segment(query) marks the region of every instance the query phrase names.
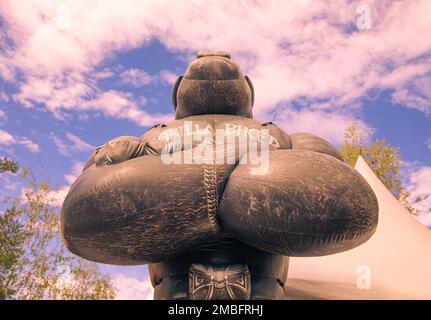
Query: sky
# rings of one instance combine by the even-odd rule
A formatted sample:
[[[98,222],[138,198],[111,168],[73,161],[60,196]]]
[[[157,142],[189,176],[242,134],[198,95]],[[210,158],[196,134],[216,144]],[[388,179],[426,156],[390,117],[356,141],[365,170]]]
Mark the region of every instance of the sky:
[[[252,80],[255,88],[254,117],[262,121],[272,121],[288,133],[301,131],[317,134],[337,146],[342,143],[344,130],[355,120],[363,130],[371,130],[373,139],[385,137],[389,144],[398,147],[404,164],[405,185],[414,197],[431,194],[431,0],[329,1],[193,1],[37,0],[0,0],[0,156],[7,156],[29,166],[37,179],[48,178],[51,182],[63,184],[57,192],[59,205],[94,148],[116,137],[126,135],[140,136],[152,125],[173,120],[171,89],[176,77],[184,72],[200,49],[227,50]],[[151,298],[151,288],[146,267],[124,267],[100,265],[101,269],[111,275],[119,291],[119,298]],[[1,174],[0,179],[0,194],[19,194],[22,186],[11,174]],[[431,214],[424,213],[417,218],[431,227]]]

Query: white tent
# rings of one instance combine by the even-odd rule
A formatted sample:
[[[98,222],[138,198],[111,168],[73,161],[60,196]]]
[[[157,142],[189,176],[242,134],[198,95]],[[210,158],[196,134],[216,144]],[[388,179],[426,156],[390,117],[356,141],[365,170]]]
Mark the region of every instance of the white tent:
[[[431,231],[419,222],[405,209],[399,203],[374,174],[363,159],[359,158],[355,166],[356,170],[367,180],[377,196],[379,205],[379,220],[377,230],[370,240],[364,244],[352,250],[330,256],[307,258],[291,258],[287,287],[288,299],[431,299]]]

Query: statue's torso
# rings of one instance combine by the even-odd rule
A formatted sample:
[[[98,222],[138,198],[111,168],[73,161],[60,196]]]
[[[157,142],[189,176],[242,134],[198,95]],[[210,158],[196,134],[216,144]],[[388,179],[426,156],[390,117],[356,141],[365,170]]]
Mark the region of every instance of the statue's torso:
[[[269,145],[275,148],[284,149],[290,149],[292,145],[289,135],[285,133],[275,125],[271,123],[264,123],[245,117],[232,115],[216,114],[211,114],[207,115],[201,115],[188,117],[180,120],[175,120],[166,124],[159,125],[147,131],[141,138],[146,141],[154,139],[168,139],[178,134],[183,137],[188,134],[194,134],[197,144],[200,137],[209,132],[215,137],[218,133],[222,135],[223,131],[226,136],[235,136],[245,138],[251,140],[256,139],[260,140],[260,135],[269,134],[268,141]]]
[[[253,248],[244,244],[237,240],[227,237],[221,232],[212,239],[208,240],[189,252],[171,260],[155,263],[149,265],[151,279],[154,286],[156,299],[218,299],[222,298],[284,299],[284,284],[287,278],[288,262],[288,257],[270,254]],[[174,121],[162,126],[155,127],[142,136],[142,140],[161,139],[174,139],[175,135],[185,136],[192,133],[196,139],[193,143],[198,144],[203,140],[198,136],[211,135],[217,144],[217,134],[221,134],[241,137],[247,141],[252,139],[259,140],[261,136],[261,132],[269,134],[267,142],[274,148],[291,148],[290,137],[272,124],[265,124],[245,117],[229,115],[200,115]],[[219,170],[220,177],[224,170]],[[227,167],[233,167],[237,164],[233,164]]]

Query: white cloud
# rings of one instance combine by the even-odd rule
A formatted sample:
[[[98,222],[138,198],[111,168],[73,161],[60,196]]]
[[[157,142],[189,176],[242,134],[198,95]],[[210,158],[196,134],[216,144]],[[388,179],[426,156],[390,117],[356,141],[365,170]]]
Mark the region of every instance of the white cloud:
[[[173,85],[175,82],[178,76],[178,75],[168,70],[162,70],[159,74],[159,78],[162,83]]]
[[[117,294],[116,299],[121,300],[153,300],[153,288],[149,279],[141,280],[119,273],[115,275],[112,279],[114,287],[117,289]]]
[[[428,198],[415,206],[420,212],[419,219],[421,222],[431,227],[431,212],[427,211],[431,208],[431,166],[423,166],[412,170],[409,177],[408,186],[408,190],[410,193],[410,199],[413,203],[418,197],[424,197],[428,196]]]
[[[58,189],[51,192],[49,196],[52,200],[52,203],[54,206],[61,207],[65,198],[67,195],[71,186],[81,173],[84,165],[84,162],[74,161],[72,166],[70,172],[64,175],[64,179],[66,180],[67,184]]]
[[[132,68],[124,71],[119,74],[123,84],[128,84],[132,85],[136,87],[141,87],[149,84],[156,85],[163,84],[161,85],[167,84],[172,85],[175,81],[177,79],[178,75],[168,70],[164,69],[154,75],[149,75],[146,71],[141,69]]]
[[[0,129],[0,144],[9,145],[16,143],[16,139],[9,133],[5,131]]]
[[[94,149],[94,146],[91,145],[87,143],[81,139],[77,136],[67,131],[66,136],[72,143],[72,146],[75,150],[80,151],[88,151]]]
[[[127,85],[131,85],[135,87],[142,87],[147,85],[151,83],[154,79],[152,76],[143,70],[134,68],[132,68],[121,72],[120,77],[122,83]]]
[[[3,180],[2,185],[6,190],[13,191],[17,190],[20,184],[17,182],[12,182],[2,177],[1,180]]]
[[[19,179],[16,175],[9,172],[4,172],[0,174],[0,186],[1,184],[0,193],[0,198],[4,199],[6,197],[11,195],[10,192],[13,191],[18,190],[21,181]]]
[[[67,6],[49,1],[35,1],[22,8],[13,1],[2,3],[2,14],[10,27],[1,31],[5,54],[0,61],[0,74],[4,79],[15,82],[20,91],[12,97],[17,102],[28,108],[33,107],[35,103],[42,104],[59,119],[63,119],[66,111],[98,111],[109,117],[124,118],[145,126],[151,125],[158,121],[159,116],[152,117],[149,113],[141,109],[142,97],[133,97],[124,92],[114,91],[105,92],[97,87],[97,80],[112,76],[112,71],[95,72],[95,68],[105,58],[118,50],[139,46],[146,38],[146,33],[150,37],[148,29],[133,17],[137,13],[145,13],[149,11],[144,8],[140,9],[140,4],[119,5],[114,1],[109,2],[99,1],[89,4],[84,1],[74,1]],[[19,71],[23,76],[25,81],[18,81],[15,76]],[[14,45],[8,45],[7,39],[13,39]],[[132,17],[129,22],[123,20],[128,16]],[[112,110],[123,106],[126,110]],[[112,103],[106,100],[107,97],[113,99]],[[171,115],[161,117],[172,119]],[[102,106],[101,101],[109,103]],[[120,100],[121,106],[117,105]]]
[[[9,100],[9,98],[6,94],[6,93],[0,91],[0,100],[4,102],[8,102]]]
[[[19,142],[18,143],[22,145],[32,152],[32,153],[36,153],[40,152],[40,148],[38,144],[35,143],[27,138],[20,138]]]
[[[59,153],[65,156],[69,156],[75,152],[87,152],[93,150],[95,147],[87,143],[77,136],[69,132],[66,132],[66,136],[68,143],[61,139],[53,133],[50,134],[50,136],[56,146]]]
[[[33,153],[37,153],[40,152],[40,148],[38,144],[35,143],[29,139],[25,137],[15,137],[11,134],[5,131],[0,129],[0,144],[5,145],[12,145],[17,144],[22,145],[26,148]]]
[[[82,171],[84,164],[84,163],[79,161],[75,161],[71,169],[70,173],[66,174],[64,177],[65,179],[69,184],[70,185],[75,181],[82,172]]]
[[[143,126],[149,126],[153,124],[168,121],[173,119],[173,115],[169,114],[149,113],[141,108],[147,101],[143,98],[136,98],[131,94],[126,92],[115,90],[102,91],[95,88],[96,84],[94,79],[88,78],[92,83],[86,83],[81,75],[65,77],[57,81],[51,78],[42,78],[33,79],[21,85],[19,94],[15,94],[13,98],[16,102],[20,103],[26,107],[31,108],[34,103],[42,104],[59,119],[64,119],[67,113],[71,111],[88,112],[94,112],[101,113],[105,116],[120,119],[126,119]]]
[[[431,60],[431,42],[426,35],[431,28],[430,10],[431,2],[424,0],[397,2],[386,0],[367,1],[372,13],[372,29],[365,31],[356,30],[357,3],[349,0],[332,2],[298,1],[236,2],[226,1],[208,2],[148,1],[119,3],[113,0],[93,1],[76,0],[67,4],[67,10],[59,10],[60,4],[46,0],[38,0],[23,6],[17,1],[4,2],[2,12],[6,20],[13,28],[5,28],[3,39],[13,38],[13,47],[3,40],[6,54],[0,61],[0,73],[3,78],[16,81],[19,91],[13,98],[24,106],[31,107],[35,101],[43,104],[60,119],[64,111],[98,111],[110,117],[126,119],[145,126],[163,119],[172,119],[171,115],[150,115],[137,100],[142,98],[114,90],[106,92],[98,88],[97,80],[111,74],[100,75],[94,70],[116,52],[141,46],[156,38],[170,50],[190,59],[191,53],[201,49],[225,49],[231,51],[232,55],[252,78],[256,89],[256,113],[265,116],[281,105],[304,97],[308,99],[330,99],[333,113],[347,114],[355,102],[372,90],[395,89],[394,99],[425,112],[429,109],[416,91],[407,91],[419,76],[422,83],[430,82]],[[134,76],[133,84],[144,84],[149,81],[148,74],[143,71]],[[161,73],[170,83],[175,79],[175,75]],[[19,71],[24,77],[24,81],[18,82],[15,76]],[[339,132],[334,124],[333,131]]]
[[[431,151],[431,138],[427,140],[426,143],[426,144],[429,150],[430,149]]]
[[[395,91],[393,98],[394,101],[410,108],[413,108],[421,111],[425,113],[431,114],[431,77],[427,76],[423,76],[417,78],[414,80],[407,83],[403,86]]]
[[[64,186],[57,190],[53,191],[50,192],[49,196],[52,201],[51,204],[59,208],[61,207],[67,195],[70,188],[70,185],[66,185],[68,186]]]
[[[343,142],[345,129],[350,126],[355,119],[359,128],[366,131],[373,131],[365,123],[351,116],[323,110],[302,109],[298,110],[288,107],[286,108],[281,108],[275,113],[273,115],[274,122],[287,133],[304,132],[312,133],[321,137],[336,145],[339,145]]]
[[[420,167],[412,172],[410,178],[412,196],[418,196],[427,194],[431,194],[431,167],[427,166],[423,166],[425,167]]]
[[[178,76],[178,75],[168,70],[162,70],[158,73],[154,75],[149,75],[146,71],[141,69],[132,68],[122,71],[120,74],[121,84],[131,85],[135,87],[142,87],[150,84],[155,85],[173,85]]]
[[[162,123],[173,120],[173,115],[169,114],[149,113],[139,107],[138,102],[146,104],[145,100],[137,101],[134,100],[131,94],[114,90],[109,90],[98,95],[95,99],[88,101],[82,101],[81,106],[89,110],[102,110],[105,115],[115,118],[130,120],[140,125],[145,126],[156,123]]]
[[[63,155],[65,156],[69,156],[70,154],[70,149],[68,148],[69,146],[61,139],[52,133],[51,134],[50,136],[56,146],[58,152]]]

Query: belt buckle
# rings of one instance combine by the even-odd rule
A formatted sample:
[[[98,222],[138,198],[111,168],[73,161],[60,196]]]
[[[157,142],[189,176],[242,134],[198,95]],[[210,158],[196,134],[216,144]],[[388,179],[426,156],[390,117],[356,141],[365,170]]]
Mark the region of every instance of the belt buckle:
[[[192,264],[189,269],[189,295],[191,300],[250,300],[251,294],[251,286],[250,273],[247,265],[243,264],[215,265]]]

